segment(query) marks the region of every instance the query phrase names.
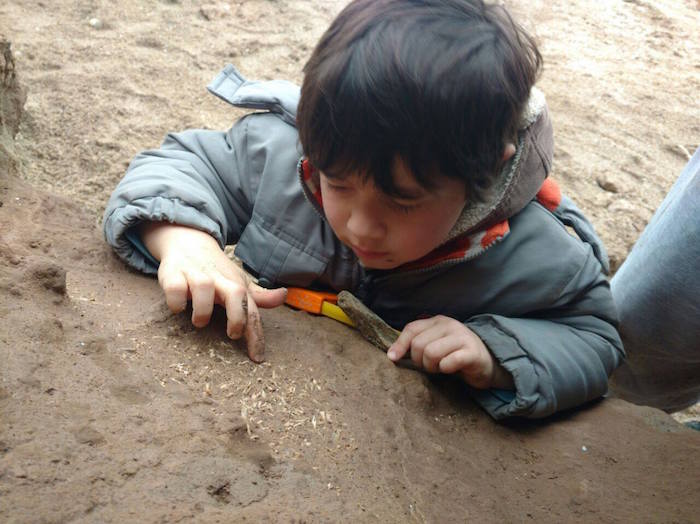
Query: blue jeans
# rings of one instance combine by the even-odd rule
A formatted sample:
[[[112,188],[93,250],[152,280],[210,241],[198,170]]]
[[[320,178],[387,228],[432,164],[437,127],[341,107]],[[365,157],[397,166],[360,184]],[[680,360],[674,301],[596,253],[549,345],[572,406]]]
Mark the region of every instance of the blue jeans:
[[[671,412],[683,409],[700,401],[700,147],[685,168],[656,212],[611,282],[612,292],[620,314],[620,332],[627,354],[627,360],[613,375],[611,386],[617,395],[634,403],[653,406]]]

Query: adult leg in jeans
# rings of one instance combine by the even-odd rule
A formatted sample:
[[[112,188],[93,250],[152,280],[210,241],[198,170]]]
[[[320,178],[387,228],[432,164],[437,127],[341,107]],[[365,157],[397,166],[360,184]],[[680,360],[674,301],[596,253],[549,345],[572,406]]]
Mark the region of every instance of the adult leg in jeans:
[[[620,332],[627,354],[627,361],[614,373],[611,385],[616,394],[634,403],[653,406],[671,412],[680,410],[700,401],[700,147],[675,183],[611,282],[612,290],[620,315]]]

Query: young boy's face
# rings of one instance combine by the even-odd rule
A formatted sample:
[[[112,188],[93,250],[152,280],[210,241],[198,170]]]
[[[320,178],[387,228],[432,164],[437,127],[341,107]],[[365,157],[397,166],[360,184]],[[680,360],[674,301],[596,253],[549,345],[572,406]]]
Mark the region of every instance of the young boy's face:
[[[465,187],[462,182],[444,177],[437,183],[434,190],[429,191],[420,186],[402,161],[395,161],[392,173],[396,187],[400,190],[401,197],[391,197],[380,191],[370,179],[366,181],[358,175],[351,175],[341,179],[329,179],[321,173],[321,187],[324,211],[331,226],[338,238],[352,249],[365,267],[375,269],[391,269],[420,258],[442,244],[461,213],[466,201]]]

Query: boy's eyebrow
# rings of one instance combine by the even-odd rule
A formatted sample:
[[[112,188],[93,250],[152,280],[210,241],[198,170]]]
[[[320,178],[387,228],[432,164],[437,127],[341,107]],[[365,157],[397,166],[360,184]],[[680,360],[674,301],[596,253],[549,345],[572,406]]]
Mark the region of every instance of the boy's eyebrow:
[[[390,197],[408,200],[417,200],[424,197],[424,196],[431,191],[420,187],[410,188],[399,186],[394,184],[391,189],[389,195]],[[320,172],[328,178],[332,179],[341,180],[344,178],[342,173],[335,171],[331,168],[327,168]]]
[[[398,186],[394,186],[391,196],[402,199],[411,200],[417,200],[425,196],[426,191],[419,188],[407,188]]]

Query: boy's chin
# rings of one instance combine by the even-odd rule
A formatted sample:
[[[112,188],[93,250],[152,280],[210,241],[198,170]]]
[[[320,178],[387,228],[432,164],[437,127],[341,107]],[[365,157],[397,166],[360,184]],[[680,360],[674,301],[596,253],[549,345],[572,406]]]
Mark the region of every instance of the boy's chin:
[[[359,264],[366,269],[387,270],[395,269],[402,264],[391,260],[374,261],[364,260],[358,258]]]

